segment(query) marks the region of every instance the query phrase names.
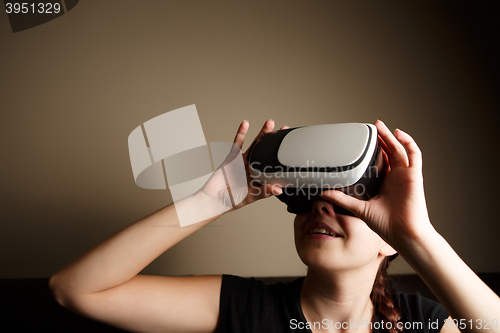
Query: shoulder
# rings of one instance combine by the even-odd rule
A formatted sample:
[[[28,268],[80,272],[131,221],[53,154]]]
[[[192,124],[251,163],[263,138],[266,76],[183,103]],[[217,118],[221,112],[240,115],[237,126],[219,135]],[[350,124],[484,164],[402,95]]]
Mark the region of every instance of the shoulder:
[[[449,316],[446,310],[440,303],[421,296],[421,294],[417,292],[413,294],[408,294],[399,292],[394,294],[394,299],[398,307],[402,310],[403,316],[402,321],[405,326],[405,331],[408,332],[414,330],[429,332],[439,332],[445,321]],[[406,327],[411,328],[413,329],[406,329]]]
[[[300,291],[304,277],[297,278],[289,282],[280,282],[269,284],[264,283],[264,282],[253,277],[249,278],[242,277],[233,275],[224,274],[222,277],[222,289],[232,292],[236,294],[242,294],[250,292],[277,294],[285,292],[285,293],[293,291]]]
[[[418,292],[410,294],[398,292],[394,294],[395,303],[396,302],[402,310],[407,310],[407,312],[415,314],[419,314],[429,316],[433,316],[437,315],[442,312],[446,312],[443,306],[439,303],[430,299],[424,297]]]
[[[257,280],[254,278],[244,278],[239,276],[229,275],[223,275],[222,278],[220,302],[221,313],[226,310],[236,314],[241,314],[246,313],[249,311],[258,311],[257,307],[262,305],[267,302],[270,296],[268,287],[261,281]]]
[[[231,275],[223,275],[221,287],[221,306],[226,306],[235,303],[245,307],[262,305],[262,303],[272,304],[286,302],[293,303],[298,295],[300,294],[303,278],[298,278],[290,282],[285,283],[281,282],[267,285],[263,281],[253,278],[255,277],[247,278]]]
[[[223,275],[222,280],[220,300],[220,324],[221,332],[229,332],[233,331],[244,332],[258,332],[265,328],[268,331],[280,332],[286,327],[290,325],[290,320],[301,317],[297,305],[300,305],[299,301],[300,289],[302,284],[303,278],[297,279],[291,282],[283,283],[282,282],[268,285],[261,281],[254,278],[244,278],[239,276],[229,275]]]

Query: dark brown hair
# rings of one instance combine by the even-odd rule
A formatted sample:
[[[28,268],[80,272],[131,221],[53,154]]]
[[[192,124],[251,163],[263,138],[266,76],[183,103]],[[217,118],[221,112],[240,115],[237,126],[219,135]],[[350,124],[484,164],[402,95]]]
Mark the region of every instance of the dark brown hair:
[[[399,329],[397,325],[402,313],[395,303],[392,295],[393,293],[393,288],[391,280],[387,272],[390,262],[398,255],[396,254],[392,256],[384,258],[379,268],[372,291],[371,299],[375,309],[375,314],[386,323],[390,322],[392,325],[383,325],[386,327],[391,326],[391,328],[386,329],[391,333],[403,333],[403,328]]]

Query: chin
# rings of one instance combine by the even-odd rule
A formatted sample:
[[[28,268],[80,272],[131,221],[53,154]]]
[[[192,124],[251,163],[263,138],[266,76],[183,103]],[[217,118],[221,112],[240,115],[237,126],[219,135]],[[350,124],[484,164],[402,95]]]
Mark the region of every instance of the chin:
[[[328,272],[336,272],[352,270],[364,270],[365,268],[374,267],[377,269],[379,264],[375,257],[358,253],[351,253],[348,251],[343,251],[338,248],[329,248],[325,246],[302,246],[297,248],[297,253],[304,264],[310,269]]]
[[[347,258],[343,258],[338,255],[332,254],[332,252],[326,251],[323,249],[316,248],[318,249],[302,249],[298,254],[303,263],[310,269],[318,270],[331,271],[337,271],[352,268],[352,261]]]

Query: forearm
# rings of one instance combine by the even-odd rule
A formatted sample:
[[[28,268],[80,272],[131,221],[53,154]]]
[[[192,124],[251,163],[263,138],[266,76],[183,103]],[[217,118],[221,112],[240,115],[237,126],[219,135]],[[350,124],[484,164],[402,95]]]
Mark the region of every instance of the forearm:
[[[451,317],[458,320],[467,323],[466,327],[458,327],[463,332],[476,332],[481,331],[481,324],[489,323],[489,328],[492,329],[491,320],[500,320],[500,299],[462,260],[441,235],[434,231],[406,243],[406,245],[398,251],[403,257],[417,272],[448,311]],[[500,332],[498,328],[492,332]]]
[[[82,255],[53,275],[50,281],[51,287],[61,293],[75,295],[85,295],[94,293],[114,287],[130,280],[151,262],[168,249],[180,241],[209,223],[217,217],[212,217],[201,222],[184,227],[180,227],[175,207],[179,204],[190,206],[194,209],[198,206],[195,198],[190,197],[181,202],[167,206],[156,212],[130,225],[102,242]]]

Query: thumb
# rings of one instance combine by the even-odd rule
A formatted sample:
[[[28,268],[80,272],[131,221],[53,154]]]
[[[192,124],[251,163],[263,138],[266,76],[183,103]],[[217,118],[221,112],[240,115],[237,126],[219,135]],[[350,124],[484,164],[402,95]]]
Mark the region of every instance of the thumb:
[[[262,199],[276,195],[278,195],[282,193],[282,188],[277,185],[270,185],[268,184],[261,187],[262,190],[260,198]]]
[[[368,202],[366,201],[360,200],[346,194],[339,190],[326,190],[321,193],[320,196],[347,210],[351,212],[361,219],[364,220],[366,216]]]
[[[274,195],[278,195],[282,193],[282,191],[280,187],[276,185],[271,185],[267,184],[269,185],[258,186],[258,187],[254,186],[250,186],[248,189],[248,195],[249,201],[248,199],[247,203],[251,203],[261,199],[264,199],[270,197]]]

